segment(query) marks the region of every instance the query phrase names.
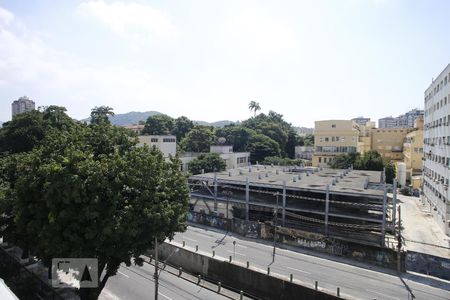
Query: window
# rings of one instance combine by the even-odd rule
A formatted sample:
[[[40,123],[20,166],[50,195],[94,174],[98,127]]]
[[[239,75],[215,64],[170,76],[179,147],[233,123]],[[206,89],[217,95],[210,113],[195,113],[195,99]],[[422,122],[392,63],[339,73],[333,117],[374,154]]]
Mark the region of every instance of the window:
[[[325,137],[325,142],[328,142],[329,140],[329,138],[327,137]]]
[[[151,138],[151,142],[153,143],[157,143],[158,142],[158,138]]]
[[[320,163],[322,162],[321,157],[318,158],[318,159],[319,164]]]
[[[163,138],[163,142],[166,143],[175,143],[175,138]]]
[[[332,124],[331,127],[332,128],[336,128],[336,124]]]

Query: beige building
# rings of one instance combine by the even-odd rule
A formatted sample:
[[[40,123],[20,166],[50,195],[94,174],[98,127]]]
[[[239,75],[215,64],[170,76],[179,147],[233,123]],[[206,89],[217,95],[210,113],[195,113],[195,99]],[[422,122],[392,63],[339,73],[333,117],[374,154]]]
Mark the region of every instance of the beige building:
[[[423,118],[419,118],[415,120],[415,130],[407,134],[404,141],[403,146],[403,151],[404,161],[406,168],[406,180],[410,182],[415,188],[421,184],[417,184],[419,178],[422,173],[423,157],[423,126],[424,122]]]
[[[316,167],[319,166],[326,166],[336,155],[341,154],[357,152],[359,137],[359,127],[353,120],[326,120],[324,121],[316,121],[314,131],[315,151],[312,160],[312,166]]]
[[[415,130],[412,128],[391,128],[375,129],[375,128],[371,130],[371,150],[376,150],[382,156],[385,161],[403,161],[404,157],[403,152],[403,143],[408,133],[409,133]]]

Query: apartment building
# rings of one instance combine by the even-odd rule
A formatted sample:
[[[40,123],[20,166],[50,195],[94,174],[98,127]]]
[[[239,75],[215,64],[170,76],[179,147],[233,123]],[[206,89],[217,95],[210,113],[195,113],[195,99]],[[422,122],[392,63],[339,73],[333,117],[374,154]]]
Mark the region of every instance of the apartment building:
[[[12,117],[13,117],[18,114],[30,111],[35,109],[35,102],[29,99],[28,97],[24,96],[22,97],[19,98],[19,99],[12,102]]]
[[[350,119],[353,121],[357,124],[360,125],[364,126],[365,125],[369,122],[370,122],[370,118],[366,118],[366,117],[361,116],[356,118]]]
[[[210,153],[217,153],[224,161],[227,169],[233,169],[248,166],[250,161],[250,152],[233,152],[233,146],[229,145],[210,145]],[[181,171],[189,171],[189,163],[200,155],[205,153],[188,152],[182,154],[180,158],[181,162]]]
[[[378,126],[380,129],[383,128],[413,128],[415,120],[420,117],[423,117],[424,113],[424,110],[420,110],[416,108],[406,113],[395,118],[391,116],[379,119]]]
[[[142,146],[147,145],[151,147],[155,147],[163,153],[164,158],[168,158],[170,156],[175,156],[176,154],[176,136],[170,135],[141,135],[143,136],[138,136],[139,142],[137,146]]]
[[[436,78],[425,91],[424,96],[425,107],[424,128],[424,171],[423,186],[424,200],[430,204],[432,214],[434,218],[448,236],[450,233],[450,197],[449,193],[450,165],[450,63]]]
[[[312,159],[314,152],[314,146],[295,146],[295,158],[307,160],[312,160]]]
[[[415,120],[415,130],[407,134],[404,141],[403,146],[403,150],[404,162],[406,170],[406,181],[409,181],[414,188],[421,188],[421,180],[423,160],[423,129],[424,119],[421,117]]]
[[[404,157],[403,150],[403,144],[406,137],[409,133],[415,130],[414,128],[375,128],[371,130],[371,149],[378,151],[385,161],[403,161]]]
[[[341,154],[356,152],[358,147],[359,127],[353,120],[324,120],[324,121],[315,121],[314,138],[315,151],[312,160],[312,166],[316,167],[319,166],[326,166],[336,155]]]

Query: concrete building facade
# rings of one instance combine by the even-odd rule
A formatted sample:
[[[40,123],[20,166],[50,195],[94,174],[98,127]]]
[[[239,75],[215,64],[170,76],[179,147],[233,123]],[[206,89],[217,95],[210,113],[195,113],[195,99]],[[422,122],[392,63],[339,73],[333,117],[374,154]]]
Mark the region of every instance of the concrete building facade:
[[[415,120],[420,117],[423,117],[424,113],[424,110],[414,109],[406,113],[395,118],[391,116],[384,118],[379,119],[378,126],[380,129],[383,128],[413,128]]]
[[[18,114],[30,111],[35,109],[35,102],[29,99],[28,97],[24,96],[22,97],[19,98],[19,99],[12,102],[12,117],[13,117]]]
[[[413,188],[420,188],[420,178],[422,174],[423,160],[423,126],[424,122],[423,118],[417,118],[415,122],[415,130],[407,134],[404,141],[403,146],[403,151],[404,161],[406,169],[406,180],[410,182],[413,186]]]
[[[363,126],[367,124],[369,121],[370,123],[370,118],[366,118],[362,116],[359,117],[351,119],[353,121],[357,124],[359,125],[363,125]]]
[[[155,147],[156,148],[162,152],[164,157],[167,158],[170,156],[175,156],[176,154],[176,147],[177,145],[176,140],[176,136],[170,135],[145,135],[141,136],[138,136],[139,141],[138,146],[142,146],[147,145],[151,147]]]
[[[323,121],[315,121],[314,140],[315,149],[312,160],[312,166],[326,166],[336,155],[357,152],[358,145],[359,129],[357,124],[351,120],[327,120]]]
[[[314,152],[314,146],[295,146],[295,158],[306,160],[312,160],[312,159]]]
[[[435,220],[441,227],[447,235],[450,235],[450,195],[449,190],[450,168],[450,64],[435,78],[425,92],[424,95],[425,108],[424,127],[424,141],[423,196],[425,201],[430,205],[433,216]]]
[[[404,157],[403,152],[403,143],[405,139],[407,134],[415,130],[412,128],[379,128],[371,130],[371,149],[378,151],[385,161],[403,161]]]
[[[211,145],[210,148],[210,153],[217,153],[224,161],[226,165],[226,169],[233,169],[248,166],[250,161],[250,152],[233,152],[233,146],[227,145]],[[189,152],[181,155],[180,159],[182,163],[181,169],[184,171],[189,171],[189,163],[200,155],[206,153],[197,153]]]

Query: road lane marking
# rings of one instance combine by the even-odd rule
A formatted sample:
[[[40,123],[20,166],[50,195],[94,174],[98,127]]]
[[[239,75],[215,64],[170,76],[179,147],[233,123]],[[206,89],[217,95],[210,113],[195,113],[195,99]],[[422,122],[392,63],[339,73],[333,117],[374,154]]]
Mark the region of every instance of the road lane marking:
[[[158,293],[158,294],[166,298],[166,299],[173,300],[173,299],[159,292]]]
[[[246,255],[238,252],[230,251],[232,250],[227,250],[227,252],[239,255],[246,257]]]
[[[129,278],[131,277],[125,274],[120,271],[118,271],[118,273],[128,278]]]
[[[307,274],[312,274],[309,272],[305,271],[290,267],[286,266],[285,268],[299,272]]]
[[[185,237],[182,237],[182,239],[184,239],[194,242],[199,242],[196,240]]]
[[[375,293],[384,297],[387,297],[391,299],[399,300],[399,298],[394,297],[387,295],[383,293],[382,293],[372,290],[367,289],[367,291],[374,293]]]
[[[249,248],[247,246],[243,246],[243,245],[236,244],[237,247],[246,248],[244,249]]]
[[[212,236],[207,234],[196,231],[194,231],[196,235],[197,234],[198,234],[208,238],[216,238]]]

